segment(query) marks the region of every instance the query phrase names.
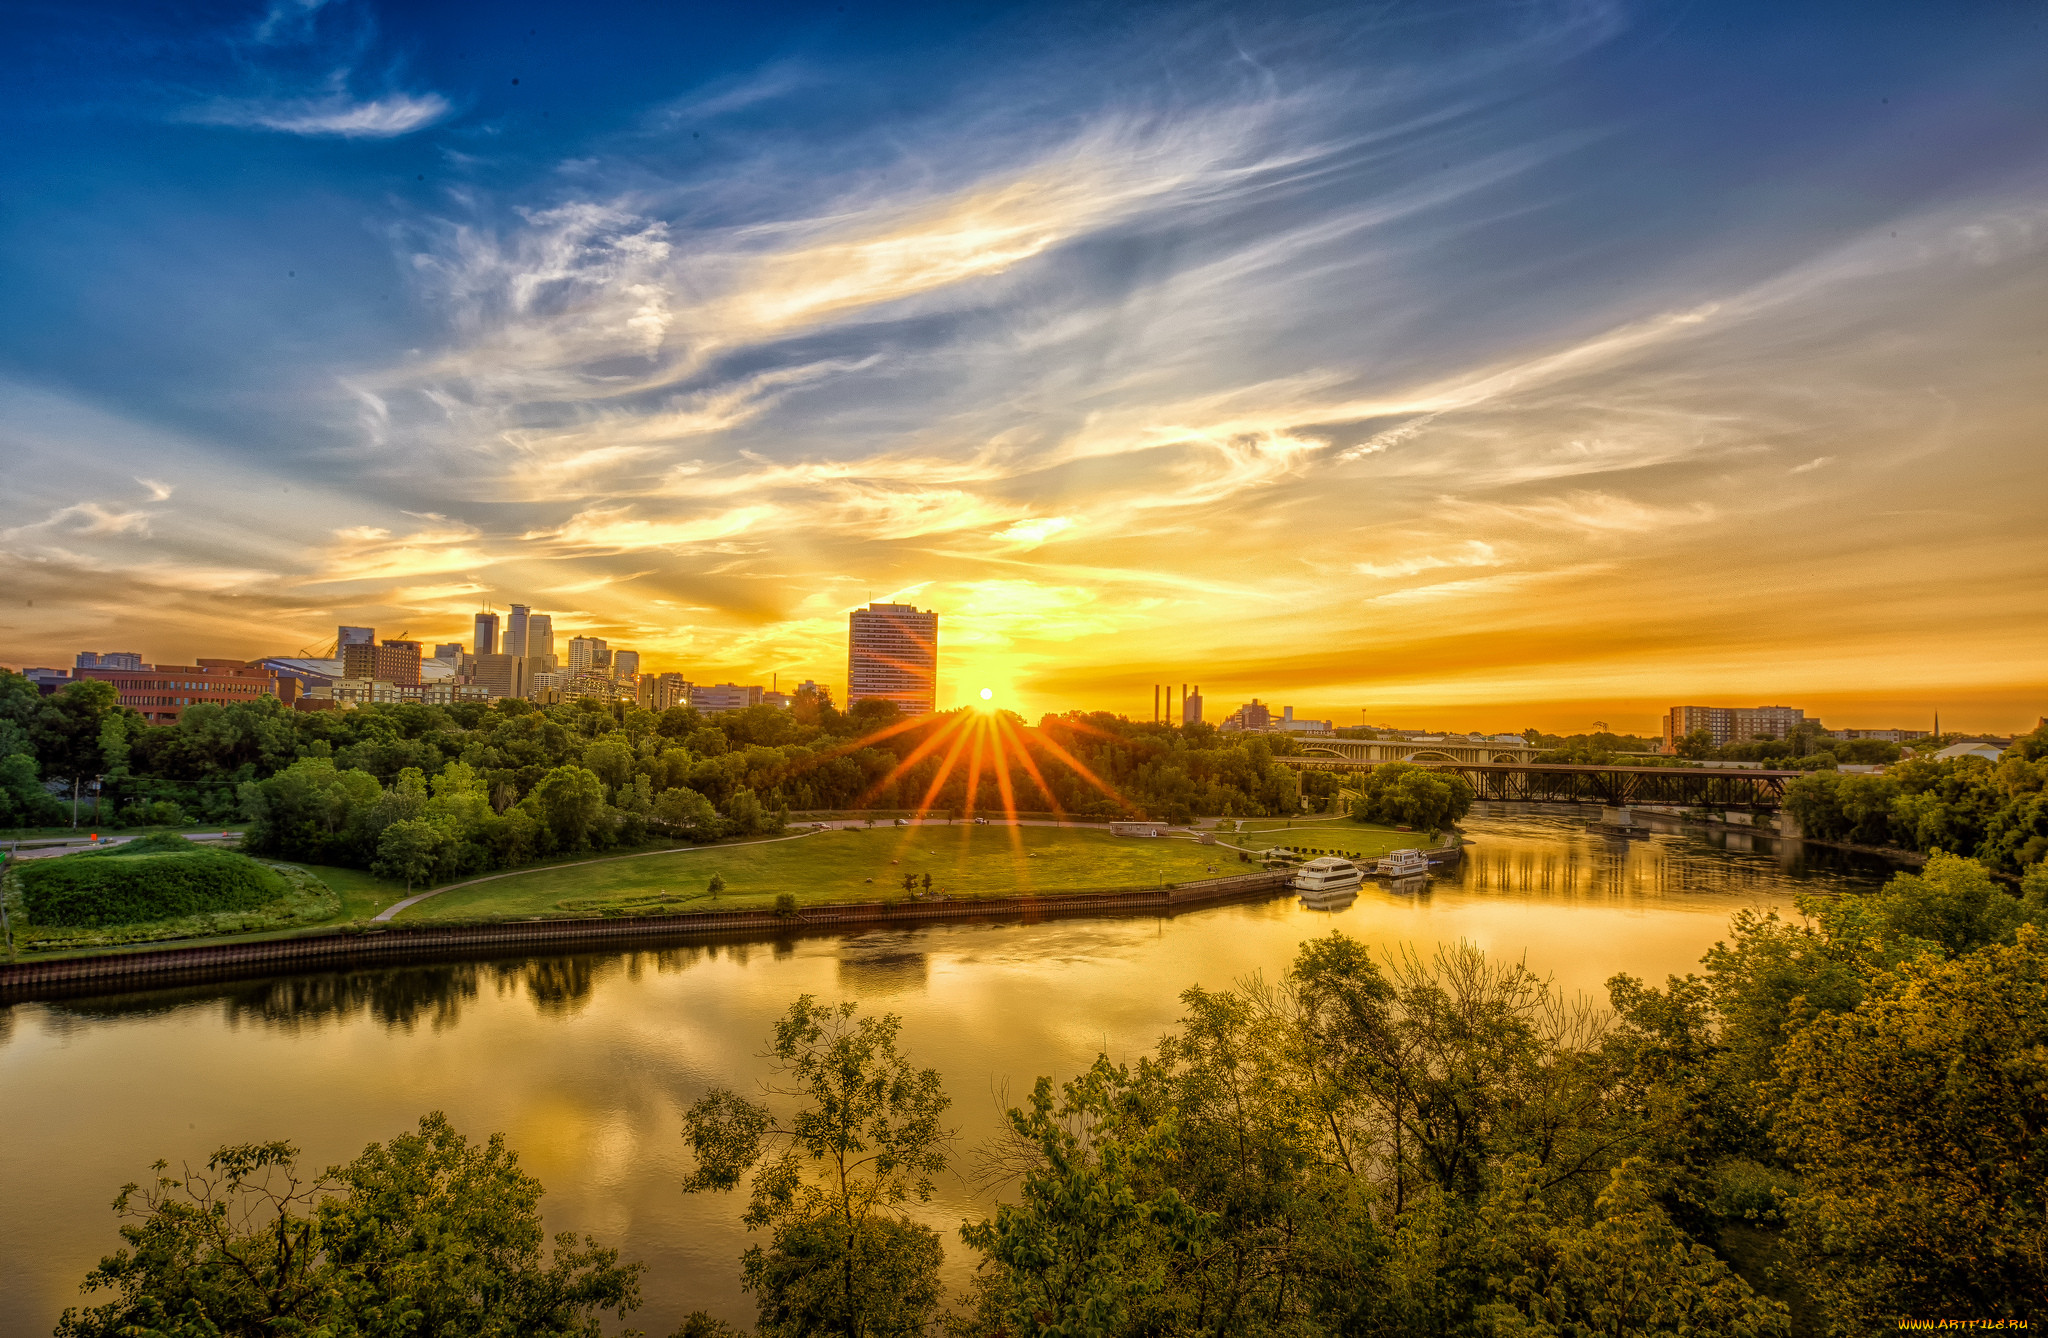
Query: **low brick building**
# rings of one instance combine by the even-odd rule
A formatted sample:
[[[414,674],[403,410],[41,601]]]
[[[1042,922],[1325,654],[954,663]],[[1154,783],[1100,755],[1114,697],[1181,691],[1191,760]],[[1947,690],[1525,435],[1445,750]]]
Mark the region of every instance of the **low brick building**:
[[[227,667],[225,662],[215,661],[208,665],[149,665],[139,669],[79,668],[73,672],[76,680],[98,679],[114,685],[120,705],[134,709],[152,724],[174,724],[187,706],[204,703],[223,706],[278,694],[277,677],[272,671],[246,667]]]

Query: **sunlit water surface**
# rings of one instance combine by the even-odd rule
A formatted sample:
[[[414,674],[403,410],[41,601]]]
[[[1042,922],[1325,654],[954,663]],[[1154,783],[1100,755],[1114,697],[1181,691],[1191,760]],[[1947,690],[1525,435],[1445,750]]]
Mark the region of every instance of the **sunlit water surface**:
[[[108,1204],[124,1181],[145,1179],[153,1159],[200,1162],[221,1143],[290,1138],[316,1166],[343,1160],[438,1109],[475,1137],[501,1130],[546,1187],[548,1228],[593,1233],[649,1266],[636,1327],[661,1335],[693,1307],[751,1322],[735,1262],[747,1241],[736,1197],[685,1196],[681,1112],[714,1084],[752,1090],[770,1023],[801,992],[900,1014],[908,1053],[944,1074],[962,1164],[1038,1074],[1073,1075],[1100,1053],[1133,1058],[1175,1023],[1181,989],[1282,972],[1302,940],[1337,928],[1385,950],[1469,940],[1491,953],[1522,958],[1566,991],[1596,992],[1617,971],[1657,980],[1693,968],[1743,905],[1790,907],[1794,894],[1875,886],[1884,866],[1747,834],[1671,830],[1647,840],[1621,841],[1589,833],[1583,821],[1499,808],[1470,820],[1467,861],[1413,892],[1372,885],[1339,912],[1316,912],[1289,898],[1155,918],[957,924],[724,946],[522,958],[286,978],[0,1009],[0,1336],[47,1334],[84,1273],[119,1243]],[[972,1265],[955,1229],[988,1206],[950,1171],[920,1216],[948,1242],[948,1282],[957,1288]]]

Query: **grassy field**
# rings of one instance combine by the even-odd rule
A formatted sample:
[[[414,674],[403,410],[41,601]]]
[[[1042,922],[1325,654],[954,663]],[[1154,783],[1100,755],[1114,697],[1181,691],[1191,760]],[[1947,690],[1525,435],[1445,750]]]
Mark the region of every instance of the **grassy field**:
[[[1345,816],[1316,816],[1294,819],[1245,819],[1241,832],[1222,831],[1218,840],[1255,850],[1283,847],[1297,851],[1323,851],[1366,858],[1376,858],[1398,848],[1424,848],[1431,843],[1427,832],[1400,832],[1385,826],[1358,823]]]
[[[840,830],[776,841],[705,847],[637,858],[519,873],[443,893],[401,914],[400,922],[595,913],[607,910],[733,910],[769,907],[778,893],[791,892],[802,902],[904,899],[903,874],[931,875],[933,892],[955,897],[987,897],[1088,889],[1135,888],[1248,871],[1233,851],[1180,839],[1119,838],[1100,831],[1041,827],[935,826]],[[726,888],[714,899],[705,889],[713,872],[724,877]]]

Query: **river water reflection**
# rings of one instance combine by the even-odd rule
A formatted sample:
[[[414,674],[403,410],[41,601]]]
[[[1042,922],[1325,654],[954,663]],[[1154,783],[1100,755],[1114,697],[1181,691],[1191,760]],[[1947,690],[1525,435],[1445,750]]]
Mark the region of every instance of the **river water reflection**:
[[[1739,906],[1783,906],[1801,891],[1858,890],[1882,881],[1884,865],[1765,837],[1684,830],[1626,842],[1591,834],[1583,821],[1497,807],[1468,821],[1468,859],[1412,893],[1370,884],[1343,910],[1315,911],[1290,898],[1154,918],[962,924],[739,944],[420,966],[285,978],[0,1009],[0,1336],[47,1334],[86,1270],[119,1244],[108,1202],[155,1159],[200,1162],[221,1143],[291,1138],[317,1166],[345,1159],[438,1108],[473,1137],[501,1129],[546,1187],[549,1230],[589,1231],[650,1265],[636,1328],[665,1334],[693,1307],[750,1323],[752,1308],[737,1286],[737,1256],[747,1243],[736,1199],[680,1194],[688,1164],[679,1132],[681,1112],[713,1084],[751,1089],[772,1020],[803,991],[900,1013],[907,1051],[944,1073],[963,1154],[996,1130],[1002,1104],[1042,1073],[1071,1076],[1101,1052],[1135,1058],[1175,1022],[1181,989],[1283,970],[1302,940],[1337,928],[1385,949],[1470,940],[1493,953],[1522,957],[1565,990],[1595,992],[1619,970],[1654,979],[1693,968]],[[948,1284],[959,1287],[971,1262],[954,1231],[987,1207],[950,1172],[921,1216],[948,1244]]]

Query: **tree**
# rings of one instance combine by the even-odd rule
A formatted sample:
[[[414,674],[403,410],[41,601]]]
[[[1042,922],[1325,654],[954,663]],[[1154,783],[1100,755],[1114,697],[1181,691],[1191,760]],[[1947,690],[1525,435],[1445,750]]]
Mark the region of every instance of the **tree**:
[[[856,1004],[825,1006],[806,994],[777,1023],[770,1053],[776,1074],[766,1091],[795,1106],[780,1113],[719,1088],[692,1105],[683,1131],[698,1162],[686,1191],[729,1191],[753,1171],[746,1225],[770,1233],[769,1245],[751,1247],[742,1258],[744,1285],[757,1296],[761,1335],[837,1334],[852,1338],[921,1334],[940,1303],[938,1238],[900,1212],[904,1203],[929,1200],[951,1134],[939,1123],[949,1103],[934,1069],[916,1070],[896,1049],[899,1020],[893,1015],[858,1017]]]
[[[650,816],[657,822],[680,831],[693,839],[703,840],[716,837],[722,822],[710,800],[696,790],[685,787],[672,787],[661,792],[654,800]]]
[[[1778,1111],[1778,1136],[1800,1177],[1786,1215],[1807,1266],[1808,1282],[1843,1334],[1889,1328],[1900,1314],[2017,1318],[2048,1310],[2048,1190],[2039,1169],[2048,1159],[2048,948],[2039,930],[2026,926],[2007,944],[1990,944],[1948,959],[1939,953],[1916,954],[1873,980],[1869,995],[1854,1010],[1818,1016],[1788,1039],[1777,1061],[1786,1096]]]
[[[376,857],[371,870],[382,876],[404,881],[409,895],[413,883],[428,881],[433,875],[445,834],[437,823],[423,819],[404,819],[387,826],[379,837]]]
[[[1713,755],[1714,747],[1711,732],[1703,727],[1691,731],[1674,742],[1674,750],[1677,756],[1689,760],[1703,760]]]
[[[1129,1119],[1132,1084],[1128,1070],[1099,1057],[1090,1072],[1063,1086],[1056,1102],[1050,1078],[1038,1078],[1029,1108],[1008,1110],[1012,1140],[1025,1163],[1019,1202],[998,1204],[994,1218],[962,1227],[961,1237],[995,1267],[978,1298],[978,1331],[1067,1338],[1124,1333],[1133,1307],[1146,1308],[1167,1283],[1166,1255],[1189,1244],[1198,1226],[1197,1216],[1161,1175],[1177,1151],[1175,1121],[1167,1113],[1149,1121]]]
[[[122,712],[114,685],[100,680],[80,680],[45,700],[30,723],[30,742],[46,778],[81,784],[108,770],[100,739],[108,716]]]
[[[143,1333],[172,1338],[267,1338],[280,1333],[376,1334],[429,1333],[461,1338],[506,1334],[599,1338],[606,1310],[621,1318],[638,1305],[638,1264],[620,1264],[615,1251],[565,1233],[556,1237],[552,1261],[542,1260],[541,1184],[521,1171],[501,1135],[473,1147],[437,1113],[422,1118],[418,1131],[369,1148],[353,1162],[309,1178],[297,1166],[297,1149],[285,1142],[222,1147],[200,1171],[171,1178],[160,1160],[152,1186],[126,1185],[115,1204],[126,1246],[86,1276],[86,1290],[116,1293],[101,1304],[66,1310],[57,1327],[58,1338],[104,1338]]]
[[[595,774],[579,766],[561,766],[553,769],[533,788],[526,801],[535,808],[537,819],[554,840],[559,849],[584,849],[589,843],[591,832],[605,805],[603,784]]]
[[[1560,1338],[1564,1335],[1715,1335],[1719,1338],[1779,1338],[1791,1331],[1785,1306],[1759,1297],[1712,1252],[1677,1229],[1653,1199],[1650,1168],[1635,1160],[1614,1167],[1588,1221],[1557,1213],[1541,1193],[1544,1176],[1531,1161],[1511,1161],[1481,1210],[1477,1234],[1492,1299],[1478,1308],[1479,1331],[1502,1338]]]
[[[589,744],[582,751],[582,765],[598,777],[608,790],[614,790],[627,783],[633,776],[634,753],[629,743],[617,735],[607,735]]]
[[[1436,772],[1409,763],[1389,763],[1374,768],[1366,775],[1351,811],[1357,821],[1401,824],[1431,831],[1441,830],[1466,815],[1476,796],[1470,784],[1460,774]]]

